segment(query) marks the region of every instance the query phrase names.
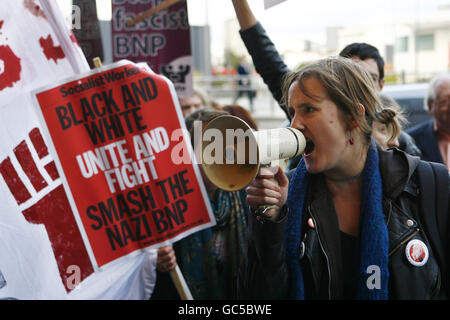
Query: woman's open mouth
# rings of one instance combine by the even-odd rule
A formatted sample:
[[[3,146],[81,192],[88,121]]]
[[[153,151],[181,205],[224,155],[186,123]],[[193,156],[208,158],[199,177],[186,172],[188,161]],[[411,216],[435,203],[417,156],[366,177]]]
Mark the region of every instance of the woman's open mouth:
[[[310,138],[306,137],[306,145],[304,150],[303,155],[306,156],[310,155],[313,151],[315,147],[315,145],[313,141]]]

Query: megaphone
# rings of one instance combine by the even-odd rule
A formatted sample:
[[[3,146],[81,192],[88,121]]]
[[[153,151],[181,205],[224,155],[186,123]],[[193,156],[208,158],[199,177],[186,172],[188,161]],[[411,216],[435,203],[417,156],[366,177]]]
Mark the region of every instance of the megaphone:
[[[289,159],[301,155],[306,145],[305,137],[299,130],[292,128],[283,128],[253,131],[246,122],[237,117],[229,115],[223,115],[212,120],[204,127],[201,151],[202,159],[201,163],[204,173],[211,182],[220,189],[227,191],[236,191],[245,188],[256,176],[261,166],[269,166],[273,160]],[[212,138],[216,138],[209,144],[205,144],[204,141]]]

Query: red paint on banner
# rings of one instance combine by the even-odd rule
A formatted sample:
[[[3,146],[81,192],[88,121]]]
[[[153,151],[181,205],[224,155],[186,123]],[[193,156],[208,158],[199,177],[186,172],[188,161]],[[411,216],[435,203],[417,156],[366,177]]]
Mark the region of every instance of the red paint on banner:
[[[17,159],[36,191],[38,192],[44,188],[48,185],[43,177],[40,173],[36,165],[33,160],[31,153],[25,141],[22,141],[14,150]]]
[[[34,128],[34,129],[30,131],[29,136],[32,143],[40,159],[41,159],[48,155],[49,154],[48,149],[38,128]],[[47,172],[52,179],[53,181],[59,178],[59,175],[54,161],[53,161],[44,166],[44,167]]]
[[[24,2],[23,3],[25,8],[32,14],[37,17],[41,17],[45,19],[46,17],[44,12],[38,4],[33,0],[24,0]]]
[[[54,161],[52,161],[52,162],[48,164],[44,167],[45,169],[52,179],[53,180],[57,180],[55,179],[59,178],[59,175]]]
[[[29,136],[32,143],[40,159],[48,155],[48,149],[38,128],[35,128],[30,131]]]
[[[62,282],[67,292],[71,291],[74,285],[73,281],[69,278],[72,274],[67,267],[74,265],[80,267],[80,282],[94,272],[92,265],[67,197],[62,185],[60,185],[45,195],[33,205],[22,212],[26,220],[33,224],[42,224],[45,226],[58,268]],[[0,162],[0,173],[8,186],[9,189],[19,205],[32,198],[25,185],[21,180],[9,157]],[[29,178],[35,172],[36,165],[30,155],[26,155],[29,151],[24,139],[14,150],[22,169]],[[48,154],[47,148],[38,128],[34,128],[29,134],[37,153],[41,155]],[[53,180],[59,177],[56,167],[53,161],[44,166]]]
[[[0,173],[3,177],[3,178],[16,201],[19,205],[31,198],[31,196],[24,184],[21,180],[16,170],[15,170],[9,157],[5,159],[0,163]]]
[[[43,50],[44,54],[48,60],[53,59],[56,64],[57,62],[58,61],[56,60],[65,58],[65,55],[61,47],[62,46],[55,46],[52,38],[49,34],[45,40],[42,36],[39,40],[40,45]]]
[[[20,58],[16,56],[9,46],[0,45],[0,61],[3,61],[3,71],[0,75],[0,91],[8,87],[13,87],[14,83],[18,82],[21,78],[20,76],[21,70]]]
[[[48,194],[33,206],[23,211],[23,215],[28,222],[35,224],[42,224],[45,226],[54,254],[58,267],[62,282],[67,292],[71,291],[70,285],[71,283],[69,278],[72,274],[67,270],[70,265],[79,266],[81,274],[81,281],[94,272],[80,233],[63,187],[61,184],[54,190]]]
[[[73,32],[72,31],[71,29],[70,32],[70,37],[71,41],[77,45],[79,48],[79,44]]]

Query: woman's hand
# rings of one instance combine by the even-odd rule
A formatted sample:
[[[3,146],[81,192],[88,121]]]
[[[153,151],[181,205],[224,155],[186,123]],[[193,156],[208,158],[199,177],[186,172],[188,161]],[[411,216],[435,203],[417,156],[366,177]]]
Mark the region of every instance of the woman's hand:
[[[158,251],[157,260],[157,271],[162,272],[167,272],[174,269],[177,265],[175,253],[173,247],[169,246],[163,246],[165,247],[161,247]]]
[[[257,24],[257,20],[248,4],[247,0],[232,0],[233,5],[241,30],[245,30]]]
[[[286,203],[288,191],[289,181],[282,169],[278,166],[272,168],[262,167],[256,178],[251,182],[247,189],[247,201],[252,208],[256,210],[261,208],[261,206],[275,206],[271,209],[269,209],[264,212],[264,216],[268,219],[274,221],[278,219],[280,208]]]

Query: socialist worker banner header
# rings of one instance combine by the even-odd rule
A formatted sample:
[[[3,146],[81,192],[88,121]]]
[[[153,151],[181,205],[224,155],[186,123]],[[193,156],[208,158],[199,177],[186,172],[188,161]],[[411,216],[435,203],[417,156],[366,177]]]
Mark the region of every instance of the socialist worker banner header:
[[[156,74],[145,64],[135,64],[128,61],[121,61],[111,65],[93,70],[86,74],[74,77],[55,86],[34,91],[37,110],[47,137],[73,211],[94,268],[98,268],[115,260],[144,248],[158,246],[178,240],[192,233],[215,224],[206,191],[197,168],[189,161],[173,161],[183,149],[185,157],[193,154],[189,140],[184,138],[185,126],[173,84],[165,78]]]

